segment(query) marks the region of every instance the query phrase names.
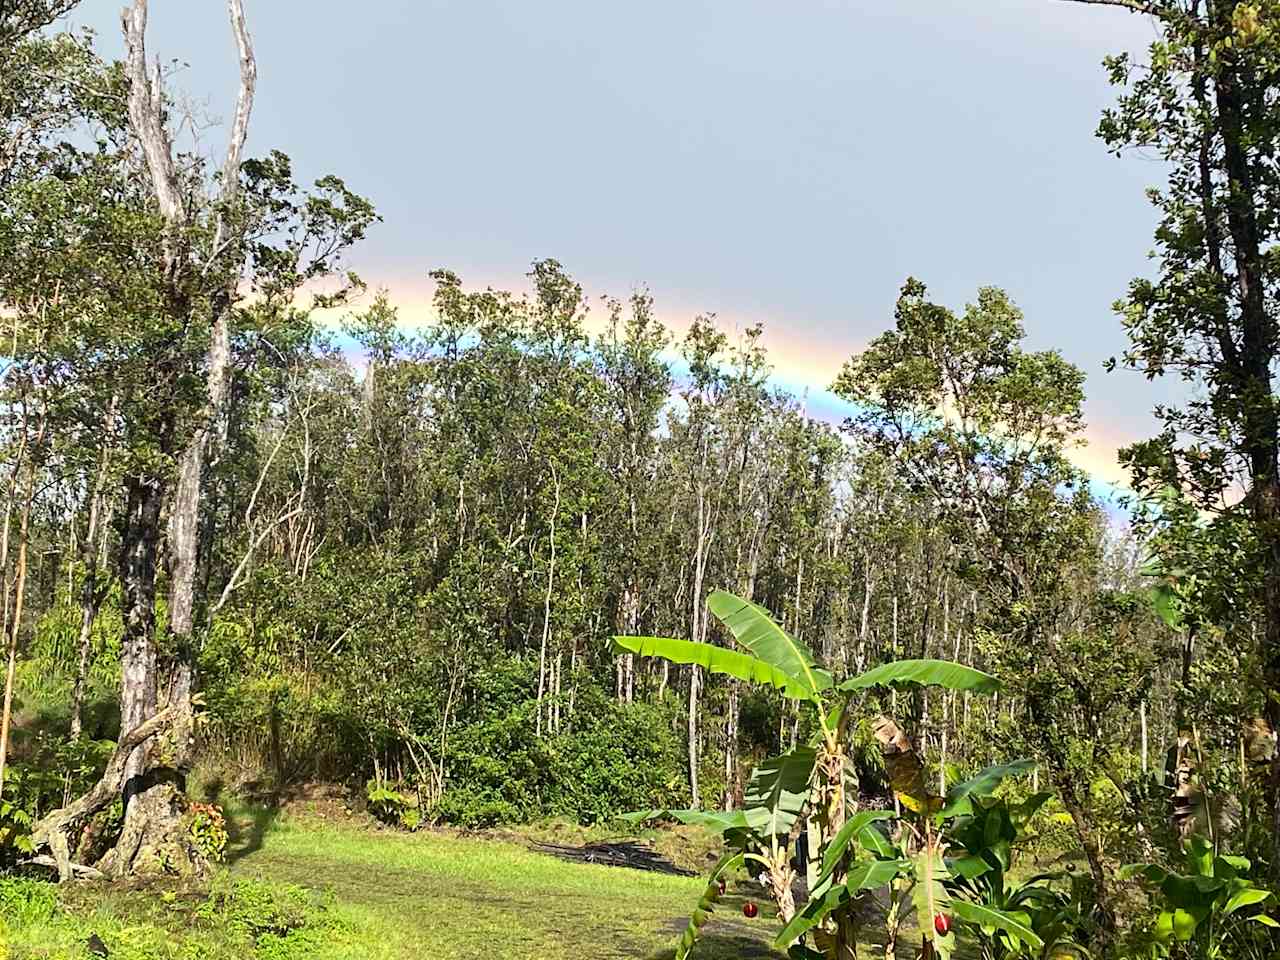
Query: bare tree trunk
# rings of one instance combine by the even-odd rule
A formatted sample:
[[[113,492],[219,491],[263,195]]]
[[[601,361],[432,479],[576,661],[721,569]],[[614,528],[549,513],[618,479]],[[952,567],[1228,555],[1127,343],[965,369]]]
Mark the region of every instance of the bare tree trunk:
[[[552,476],[555,493],[554,505],[550,521],[549,560],[546,589],[544,598],[543,623],[539,663],[539,675],[537,699],[536,735],[541,737],[543,728],[543,704],[546,691],[546,672],[551,620],[551,603],[554,581],[556,550],[555,537],[561,490],[559,478],[552,468]]]
[[[8,645],[6,677],[2,713],[0,717],[0,793],[2,795],[7,762],[13,692],[15,680],[18,643],[21,627],[28,566],[27,558],[30,535],[30,518],[35,492],[35,455],[29,455],[26,463],[27,479],[20,523],[13,606],[12,613],[7,622]],[[43,439],[45,423],[43,413],[35,447],[39,446]],[[26,417],[24,412],[24,430],[25,434]]]
[[[103,876],[100,871],[70,863],[70,840],[77,826],[111,804],[121,791],[129,758],[136,750],[166,727],[173,719],[173,710],[164,710],[151,717],[142,724],[123,734],[100,781],[84,796],[45,817],[33,825],[32,834],[33,847],[36,851],[48,847],[53,854],[53,865],[57,867],[60,883],[69,880],[76,873],[93,877]],[[30,862],[43,863],[43,858],[36,857]]]
[[[98,583],[98,540],[105,542],[105,524],[101,519],[109,462],[109,453],[105,438],[109,435],[110,425],[115,416],[116,400],[113,396],[104,425],[104,442],[90,503],[86,535],[81,545],[80,557],[83,568],[81,590],[81,621],[78,638],[78,651],[76,675],[73,685],[69,734],[73,740],[81,736],[82,728],[84,695],[92,647],[92,630],[102,599]]]
[[[702,596],[709,546],[710,511],[707,502],[705,472],[707,457],[707,443],[704,439],[702,462],[702,469],[697,492],[698,526],[693,581],[691,639],[695,642],[705,642],[707,619]],[[699,721],[698,706],[701,683],[701,670],[696,664],[690,664],[687,721],[688,755],[688,773],[693,807],[701,806],[699,782]]]
[[[938,771],[939,775],[939,795],[946,797],[947,781],[946,765],[948,761],[949,729],[951,718],[949,711],[949,696],[945,689],[940,691],[941,707],[940,754]],[[941,651],[945,654],[949,642],[950,622],[949,591],[944,589],[943,634]],[[957,639],[956,648],[953,659],[958,655],[959,640]]]
[[[738,772],[737,757],[739,741],[739,684],[734,680],[730,680],[726,724],[724,758],[725,790],[723,800],[723,809],[730,810],[735,809],[738,790]]]
[[[134,476],[126,480],[127,502],[121,546],[121,580],[124,591],[124,632],[122,650],[121,730],[133,730],[158,713],[158,676],[155,631],[156,569],[164,486],[153,478]],[[176,770],[154,764],[155,743],[146,743],[133,750],[125,763],[122,776],[125,816],[120,841],[98,866],[108,876],[161,871],[169,867],[186,873],[195,865],[180,830],[181,802]],[[182,708],[174,705],[169,710],[176,715]]]
[[[233,280],[215,300],[206,365],[207,404],[205,422],[199,427],[180,458],[177,481],[170,512],[168,549],[171,559],[171,585],[169,607],[169,628],[177,654],[168,676],[168,702],[189,709],[194,680],[195,653],[193,643],[196,568],[199,542],[199,505],[206,454],[229,392],[231,361],[229,315],[235,293]],[[257,68],[241,0],[228,0],[228,12],[239,55],[240,83],[236,110],[222,172],[220,203],[225,209],[238,195],[241,158],[254,102]],[[225,214],[218,215],[211,258],[218,258],[229,239]],[[148,162],[159,194],[161,182],[170,178],[173,165],[153,162],[148,150]],[[161,118],[135,118],[134,97],[130,97],[130,112],[135,128],[157,129],[164,133]],[[135,0],[135,6],[143,9],[141,30],[136,33],[136,47],[143,50],[146,0]],[[179,736],[179,751],[184,751],[187,737]],[[181,219],[170,219],[171,225],[181,225]],[[129,33],[132,47],[135,34]],[[165,138],[165,149],[172,149]]]
[[[1144,775],[1148,774],[1149,766],[1148,743],[1147,702],[1144,698],[1140,705],[1140,733],[1141,741],[1140,745],[1141,757],[1141,767]]]

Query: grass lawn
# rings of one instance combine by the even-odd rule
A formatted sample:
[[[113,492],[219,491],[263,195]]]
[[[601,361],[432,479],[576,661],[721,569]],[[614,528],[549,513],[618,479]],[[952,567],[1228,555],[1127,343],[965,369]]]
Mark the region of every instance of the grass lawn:
[[[534,960],[667,957],[705,883],[701,880],[594,865],[567,863],[529,850],[519,842],[429,833],[400,834],[330,817],[248,810],[235,813],[226,873],[215,880],[215,890],[237,890],[237,900],[212,910],[202,892],[152,887],[133,891],[79,883],[60,893],[61,907],[53,916],[5,902],[9,960],[89,957],[84,941],[97,933],[113,958],[129,960],[259,957],[263,960],[421,958],[440,960],[485,957]],[[731,888],[694,954],[708,960],[774,957],[767,945],[777,926],[770,903],[760,902],[761,916],[749,922],[741,914],[742,892]],[[319,906],[321,920],[288,934],[246,934],[246,916],[286,914],[307,897],[294,887],[331,892]],[[287,901],[282,907],[256,903],[275,894]]]

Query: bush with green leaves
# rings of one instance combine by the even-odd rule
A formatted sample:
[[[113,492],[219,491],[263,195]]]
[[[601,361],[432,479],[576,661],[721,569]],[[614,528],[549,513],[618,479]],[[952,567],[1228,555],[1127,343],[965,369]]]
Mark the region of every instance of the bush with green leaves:
[[[1280,929],[1280,923],[1268,913],[1277,903],[1276,893],[1251,877],[1253,866],[1247,858],[1217,852],[1213,841],[1195,833],[1186,839],[1181,871],[1151,863],[1128,865],[1120,871],[1122,878],[1140,877],[1157,892],[1158,911],[1149,935],[1156,955],[1201,960],[1216,960],[1221,957],[1271,957],[1274,946],[1273,930]]]
[[[187,831],[188,837],[192,845],[207,862],[214,863],[222,862],[225,857],[228,835],[226,820],[222,809],[218,804],[191,803],[186,811]]]
[[[421,816],[416,796],[411,792],[397,789],[395,785],[376,779],[367,782],[365,792],[368,811],[376,818],[385,824],[412,830],[417,828],[421,823]]]
[[[532,717],[536,704],[536,666],[510,658],[496,658],[472,676],[457,726],[449,736],[444,793],[427,815],[436,820],[472,827],[559,817],[587,824],[607,821],[636,806],[670,803],[684,786],[683,741],[675,731],[679,705],[672,700],[653,704],[620,704],[586,678],[575,691],[576,711],[559,732],[538,737]]]

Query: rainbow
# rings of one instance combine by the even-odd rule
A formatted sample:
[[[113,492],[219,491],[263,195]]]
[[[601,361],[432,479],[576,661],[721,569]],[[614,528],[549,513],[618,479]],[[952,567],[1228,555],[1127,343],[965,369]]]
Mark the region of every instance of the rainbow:
[[[810,416],[837,425],[853,413],[853,406],[827,389],[848,357],[864,346],[866,341],[854,341],[834,333],[788,337],[786,321],[769,322],[768,318],[716,315],[717,323],[732,337],[759,321],[763,327],[762,342],[773,370],[769,383],[800,401]],[[1129,491],[1126,473],[1118,461],[1117,450],[1131,440],[1096,424],[1087,426],[1081,443],[1068,452],[1072,462],[1090,477],[1093,494],[1114,510]],[[433,324],[436,317],[432,301],[434,285],[427,281],[385,280],[369,287],[383,291],[398,313],[398,326],[407,332],[421,330]],[[675,341],[681,337],[699,311],[659,306],[654,315],[670,330]],[[372,293],[353,307],[321,312],[320,323],[335,332],[343,316],[363,308],[372,298]],[[527,285],[523,282],[471,283],[464,277],[467,289],[523,290]],[[602,304],[587,315],[587,330],[593,334],[603,331],[607,316]],[[674,348],[664,356],[678,371],[682,364]]]

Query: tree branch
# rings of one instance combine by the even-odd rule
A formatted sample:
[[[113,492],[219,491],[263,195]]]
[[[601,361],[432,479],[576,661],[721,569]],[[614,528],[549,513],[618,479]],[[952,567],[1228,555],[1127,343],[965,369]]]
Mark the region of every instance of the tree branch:
[[[1058,0],[1058,2],[1065,2],[1092,5],[1097,5],[1117,7],[1136,13],[1157,16],[1161,13],[1159,5],[1153,0]]]
[[[223,169],[224,179],[222,190],[224,197],[237,190],[240,160],[246,138],[255,95],[257,75],[256,60],[246,22],[242,0],[228,0],[228,11],[239,54],[240,68],[240,86],[234,120]]]
[[[125,73],[129,81],[128,110],[132,127],[140,142],[162,215],[170,226],[180,226],[186,218],[168,136],[163,119],[163,93],[158,68],[154,79],[148,76],[145,41],[148,13],[148,0],[133,0],[133,4],[122,12],[122,21],[126,45]]]

